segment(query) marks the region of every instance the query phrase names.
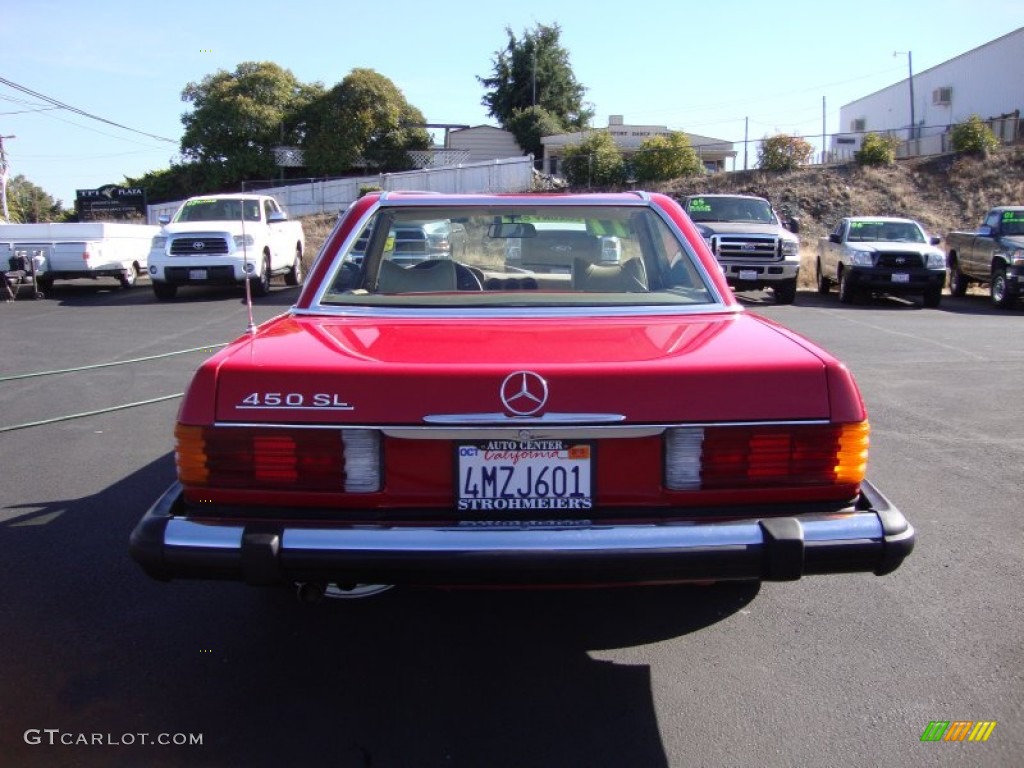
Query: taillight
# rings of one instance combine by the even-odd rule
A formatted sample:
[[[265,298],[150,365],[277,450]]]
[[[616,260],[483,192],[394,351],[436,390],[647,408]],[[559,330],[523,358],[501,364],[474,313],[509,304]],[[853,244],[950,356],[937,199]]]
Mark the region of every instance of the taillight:
[[[180,483],[187,487],[206,487],[308,491],[338,491],[365,493],[378,491],[381,485],[379,432],[371,430],[216,427],[198,427],[178,424],[176,428],[176,461]]]
[[[672,490],[748,489],[764,487],[859,484],[866,475],[870,427],[867,421],[858,423],[818,425],[684,427],[669,429],[666,434],[665,461],[666,487]]]

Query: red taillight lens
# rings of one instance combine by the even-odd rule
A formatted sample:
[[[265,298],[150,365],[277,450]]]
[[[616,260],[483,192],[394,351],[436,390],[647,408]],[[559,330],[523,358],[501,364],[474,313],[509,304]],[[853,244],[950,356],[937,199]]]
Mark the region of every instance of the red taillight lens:
[[[179,478],[184,486],[282,490],[371,492],[380,488],[379,453],[379,438],[375,432],[362,430],[245,428],[235,427],[197,427],[178,425],[176,429],[177,446],[176,457]]]
[[[864,479],[867,464],[869,429],[867,421],[853,424],[764,426],[734,426],[682,428],[669,430],[666,442],[666,484],[672,490],[725,489],[743,489],[765,487],[857,484]]]

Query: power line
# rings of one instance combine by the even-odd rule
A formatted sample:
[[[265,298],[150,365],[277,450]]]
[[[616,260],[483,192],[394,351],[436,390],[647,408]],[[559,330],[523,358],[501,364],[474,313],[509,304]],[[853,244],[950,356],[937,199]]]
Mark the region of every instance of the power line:
[[[21,92],[46,102],[54,106],[103,123],[157,140],[177,145],[178,141],[129,127],[111,120],[106,119],[37,92],[1,77],[0,83]]]

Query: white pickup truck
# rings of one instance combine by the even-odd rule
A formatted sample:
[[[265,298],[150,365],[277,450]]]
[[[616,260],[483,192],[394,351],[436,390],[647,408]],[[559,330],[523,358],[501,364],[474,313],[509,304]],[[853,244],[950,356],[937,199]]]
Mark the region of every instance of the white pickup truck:
[[[223,194],[194,197],[183,202],[173,217],[161,217],[162,230],[153,240],[149,260],[149,272],[156,298],[163,300],[173,299],[180,285],[208,285],[241,284],[248,280],[255,297],[269,294],[271,277],[282,274],[288,285],[301,285],[303,274],[304,233],[300,221],[290,221],[275,199],[269,196],[248,194]]]
[[[159,227],[139,224],[92,222],[69,223],[0,224],[0,260],[5,271],[11,258],[21,257],[32,262],[39,291],[50,291],[55,280],[110,278],[117,279],[125,289],[133,286],[139,274],[147,268],[147,260],[153,238],[159,231]]]

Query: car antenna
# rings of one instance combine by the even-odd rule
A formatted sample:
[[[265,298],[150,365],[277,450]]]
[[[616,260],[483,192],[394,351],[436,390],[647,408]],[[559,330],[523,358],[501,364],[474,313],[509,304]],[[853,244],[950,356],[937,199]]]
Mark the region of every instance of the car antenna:
[[[253,310],[251,290],[251,282],[249,275],[248,244],[247,246],[245,227],[245,200],[244,196],[240,201],[241,229],[242,238],[244,273],[244,281],[248,323],[245,331],[250,335],[255,335],[256,329],[253,317]]]

